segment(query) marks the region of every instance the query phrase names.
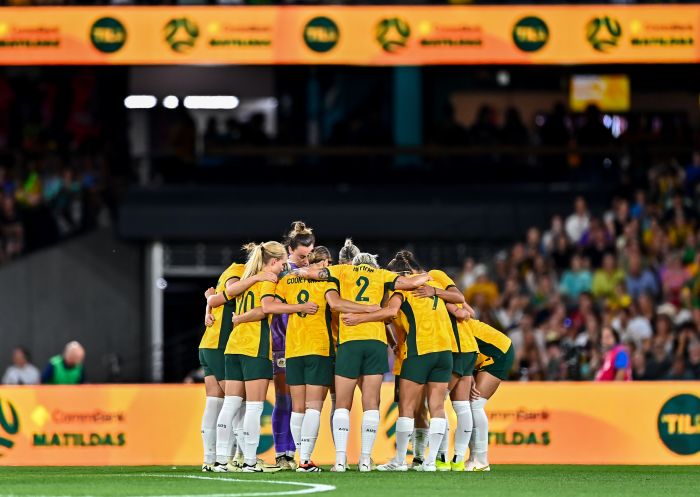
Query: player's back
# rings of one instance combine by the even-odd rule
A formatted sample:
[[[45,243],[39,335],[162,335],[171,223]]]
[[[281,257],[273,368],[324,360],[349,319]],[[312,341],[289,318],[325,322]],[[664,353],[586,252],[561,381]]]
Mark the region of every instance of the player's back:
[[[339,285],[340,295],[344,299],[367,305],[381,305],[386,290],[393,290],[398,274],[366,264],[361,264],[356,266],[348,265],[339,265],[328,267],[332,281]],[[352,340],[379,340],[386,343],[386,334],[384,324],[380,322],[371,322],[349,327],[340,321],[339,330],[339,344]]]
[[[423,355],[434,352],[452,351],[452,327],[444,301],[437,296],[425,298],[416,297],[411,291],[400,291],[396,293],[402,296],[400,319],[403,327],[407,333],[406,342],[407,356]],[[431,281],[426,284],[435,288],[440,286]]]
[[[294,274],[288,274],[279,281],[275,290],[276,296],[285,303],[292,304],[306,303],[310,301],[318,304],[318,310],[315,314],[295,313],[289,315],[287,326],[286,341],[286,358],[308,355],[317,355],[328,356],[332,354],[331,310],[326,300],[325,296],[328,291],[336,291],[336,285],[328,281],[310,280]]]

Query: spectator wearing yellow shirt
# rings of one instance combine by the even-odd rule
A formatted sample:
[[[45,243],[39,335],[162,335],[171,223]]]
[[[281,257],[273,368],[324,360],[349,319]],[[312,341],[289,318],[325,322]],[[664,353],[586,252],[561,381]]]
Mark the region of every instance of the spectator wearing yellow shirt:
[[[592,284],[592,293],[597,299],[602,299],[614,297],[616,288],[618,284],[624,281],[625,277],[624,272],[620,269],[616,267],[616,261],[615,256],[611,253],[606,253],[603,259],[602,268],[595,271]]]
[[[498,298],[499,294],[497,285],[488,278],[486,267],[480,264],[474,268],[474,273],[476,277],[475,283],[465,290],[464,295],[467,302],[472,302],[476,300],[482,301],[485,307],[492,308]]]

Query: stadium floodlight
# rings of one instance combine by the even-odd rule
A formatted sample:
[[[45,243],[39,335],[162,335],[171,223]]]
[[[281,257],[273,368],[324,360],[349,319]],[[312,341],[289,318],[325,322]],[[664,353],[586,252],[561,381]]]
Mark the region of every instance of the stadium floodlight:
[[[177,96],[171,95],[167,95],[169,96],[164,97],[162,103],[165,108],[170,109],[174,109],[178,107],[179,105],[179,100]]]
[[[239,100],[236,96],[215,95],[213,96],[186,96],[184,99],[184,106],[189,109],[227,110],[234,109],[239,106]]]
[[[150,109],[155,107],[157,103],[156,97],[152,95],[128,95],[124,100],[124,104],[126,108],[131,109]]]

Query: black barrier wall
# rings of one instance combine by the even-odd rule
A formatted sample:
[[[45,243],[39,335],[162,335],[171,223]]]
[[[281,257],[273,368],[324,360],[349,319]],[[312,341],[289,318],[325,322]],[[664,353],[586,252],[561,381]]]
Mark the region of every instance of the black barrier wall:
[[[111,230],[102,230],[26,257],[0,268],[0,375],[10,364],[12,351],[15,346],[22,345],[30,351],[36,366],[43,370],[50,357],[61,352],[65,344],[71,340],[79,340],[86,349],[86,374],[88,382],[123,381],[137,381],[145,378],[143,324],[144,314],[141,253],[138,245],[125,243],[116,239]]]

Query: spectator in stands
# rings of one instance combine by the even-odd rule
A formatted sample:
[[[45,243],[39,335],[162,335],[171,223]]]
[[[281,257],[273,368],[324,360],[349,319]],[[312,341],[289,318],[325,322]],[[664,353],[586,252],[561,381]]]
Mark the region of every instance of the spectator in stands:
[[[475,263],[474,258],[470,257],[465,259],[462,270],[457,280],[460,288],[465,291],[474,284],[476,280],[475,269]]]
[[[595,298],[601,299],[612,298],[619,283],[624,282],[624,273],[620,269],[616,267],[616,259],[614,254],[610,252],[603,257],[602,267],[594,272],[592,284],[592,292]]]
[[[580,255],[576,254],[571,258],[571,268],[563,273],[559,286],[559,291],[571,301],[576,301],[582,292],[587,292],[591,290],[592,280],[592,276],[590,271],[583,267],[583,261]]]
[[[70,385],[81,384],[85,382],[84,366],[83,365],[85,355],[85,351],[82,345],[76,341],[71,341],[64,348],[63,354],[52,357],[41,375],[41,382],[47,384],[53,384]]]
[[[40,373],[37,367],[31,363],[31,357],[28,351],[24,348],[19,346],[14,349],[12,357],[12,365],[8,367],[2,379],[2,384],[9,385],[35,385],[40,383]]]
[[[627,381],[632,380],[632,370],[630,354],[627,348],[620,344],[620,340],[619,333],[610,326],[605,326],[602,332],[602,344],[605,351],[605,354],[602,366],[598,371],[596,375],[596,381]]]
[[[474,307],[484,312],[493,308],[499,295],[497,285],[488,278],[487,267],[481,264],[474,267],[474,273],[476,277],[475,282],[465,290],[464,294],[467,302],[474,302]]]
[[[658,296],[659,290],[657,280],[652,272],[642,266],[642,258],[638,252],[635,252],[630,255],[628,265],[628,271],[626,277],[626,285],[627,291],[634,300],[637,300],[642,294],[646,293],[653,297]]]
[[[550,254],[554,249],[556,240],[561,236],[565,236],[563,218],[559,215],[554,215],[551,220],[551,224],[549,229],[542,234],[542,251],[547,254]]]
[[[590,222],[590,217],[585,199],[581,195],[575,198],[574,207],[574,212],[566,219],[565,226],[566,234],[573,243],[578,244],[584,233],[588,230]]]
[[[584,247],[583,252],[590,261],[593,267],[600,267],[605,254],[613,249],[612,237],[606,226],[597,218],[591,219],[589,228],[580,239],[579,244]]]
[[[665,265],[661,268],[660,273],[663,291],[664,300],[676,304],[680,303],[680,292],[683,287],[690,278],[690,274],[682,264],[680,254],[676,253],[672,253],[667,256]]]
[[[550,252],[550,257],[554,263],[555,268],[559,273],[569,267],[570,262],[573,251],[566,236],[562,234],[556,237],[554,249]]]

